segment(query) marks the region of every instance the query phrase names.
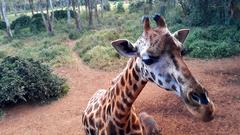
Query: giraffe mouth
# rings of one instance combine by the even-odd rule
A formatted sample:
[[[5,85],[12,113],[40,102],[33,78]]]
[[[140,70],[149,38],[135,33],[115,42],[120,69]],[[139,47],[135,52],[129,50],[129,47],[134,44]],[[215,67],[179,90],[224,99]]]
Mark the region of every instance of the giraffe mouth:
[[[185,99],[185,104],[189,112],[194,116],[200,119],[204,122],[209,122],[213,120],[214,118],[215,107],[212,101],[208,100],[208,102],[203,101],[205,102],[199,101],[201,100],[195,97],[192,97],[195,99],[191,100],[186,101]]]

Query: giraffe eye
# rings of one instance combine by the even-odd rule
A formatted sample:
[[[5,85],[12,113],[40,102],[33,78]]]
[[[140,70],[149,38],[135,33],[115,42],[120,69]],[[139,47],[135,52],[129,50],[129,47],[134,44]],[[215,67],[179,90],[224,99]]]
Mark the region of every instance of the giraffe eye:
[[[146,65],[150,65],[158,61],[159,57],[151,56],[150,55],[148,59],[142,59],[142,60]]]

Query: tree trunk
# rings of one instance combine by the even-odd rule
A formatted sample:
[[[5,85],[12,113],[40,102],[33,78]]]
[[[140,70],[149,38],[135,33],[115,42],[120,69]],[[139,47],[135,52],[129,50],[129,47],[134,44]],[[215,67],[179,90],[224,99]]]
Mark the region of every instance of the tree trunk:
[[[54,10],[52,2],[52,0],[49,0],[49,4],[51,9],[51,20],[53,26],[54,18]]]
[[[88,18],[88,5],[89,1],[88,3],[89,0],[85,0],[85,8],[86,18]]]
[[[97,7],[97,0],[94,0],[94,6],[95,18],[97,19],[97,23],[100,23],[98,12]]]
[[[40,0],[40,8],[43,21],[46,29],[49,35],[54,35],[53,27],[49,11],[49,0],[46,0],[47,4],[46,5],[46,12],[47,10],[46,18],[43,11],[42,2],[42,0]]]
[[[51,5],[52,7],[51,2],[51,0],[46,0],[47,4],[46,5],[47,17],[46,21],[47,20],[48,27],[48,31],[49,35],[54,35],[53,28],[53,24],[54,12],[52,16],[51,17],[49,10],[49,5],[52,9]]]
[[[4,0],[1,0],[1,12],[3,19],[6,24],[6,31],[9,38],[13,38],[12,31],[11,32],[9,21],[6,15],[6,5]]]
[[[104,4],[103,0],[101,0],[101,17],[103,17],[104,7],[103,2]]]
[[[17,16],[16,4],[15,3],[17,2],[13,1],[15,2],[12,2],[12,6],[14,14],[14,16]]]
[[[33,17],[34,13],[34,7],[33,0],[29,0],[30,7],[32,15]]]
[[[67,0],[67,22],[69,26],[71,22],[70,18],[71,18],[70,10],[71,0]]]
[[[77,12],[76,9],[76,4],[79,4],[75,1],[77,0],[72,0],[72,5],[74,13],[75,17],[74,15],[76,27],[78,32],[82,31],[81,30],[80,16],[80,10],[79,8]]]
[[[90,29],[93,25],[93,16],[92,7],[93,5],[92,0],[87,0],[88,2],[88,8],[89,16],[88,14],[89,18],[88,19]]]

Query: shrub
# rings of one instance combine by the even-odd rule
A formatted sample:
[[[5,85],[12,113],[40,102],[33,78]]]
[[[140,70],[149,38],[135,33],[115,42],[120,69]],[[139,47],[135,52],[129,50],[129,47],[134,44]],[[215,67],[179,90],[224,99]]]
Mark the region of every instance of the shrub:
[[[202,40],[197,40],[188,46],[186,47],[191,51],[189,55],[192,57],[203,58],[219,58],[232,56],[240,53],[240,44],[231,45],[225,42],[217,42]]]
[[[0,59],[4,58],[5,56],[6,58],[6,52],[4,51],[0,51]]]
[[[20,29],[28,27],[30,25],[31,19],[29,16],[24,15],[20,17],[13,21],[10,26],[11,29]]]
[[[107,2],[103,7],[104,10],[107,11],[111,11],[111,7],[109,2]]]
[[[36,13],[38,14],[34,14],[31,19],[42,18],[42,14],[40,13]],[[46,17],[47,16],[44,12],[44,16]]]
[[[44,23],[42,17],[33,17],[31,21],[30,28],[31,32],[36,33],[38,33],[44,30],[45,28]]]
[[[56,10],[58,11],[54,11],[54,15],[55,19],[59,20],[62,19],[66,19],[67,17],[67,10]],[[70,10],[70,15],[73,19],[74,17],[74,11]]]
[[[80,37],[80,33],[76,31],[71,31],[69,34],[69,39],[74,40],[78,39]]]
[[[123,6],[123,2],[119,2],[117,3],[116,12],[119,13],[125,12],[125,10]]]
[[[110,46],[96,46],[89,51],[82,57],[84,61],[88,63],[89,64],[91,65],[89,66],[95,67],[99,67],[97,68],[103,69],[104,67],[111,66],[111,64],[118,56],[115,50]]]
[[[28,102],[38,102],[42,103],[62,96],[67,93],[68,89],[64,79],[60,78],[52,73],[48,66],[42,64],[32,59],[25,59],[18,57],[7,57],[0,63],[0,106],[3,107],[9,104],[15,104],[23,101]]]
[[[146,3],[142,0],[135,0],[137,1],[133,1],[130,3],[128,8],[130,13],[134,12],[138,12],[139,10],[143,10],[144,8],[144,4]]]
[[[4,21],[0,21],[0,30],[5,30],[6,28],[6,23]]]

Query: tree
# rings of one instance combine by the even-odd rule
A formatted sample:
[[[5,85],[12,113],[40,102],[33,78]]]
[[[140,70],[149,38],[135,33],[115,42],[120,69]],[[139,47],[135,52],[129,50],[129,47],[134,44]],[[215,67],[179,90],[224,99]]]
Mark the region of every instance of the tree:
[[[74,13],[75,22],[77,30],[79,33],[81,31],[81,27],[80,14],[80,6],[77,6],[77,5],[81,4],[76,0],[72,0],[72,5]],[[76,10],[76,6],[78,8],[78,10]]]
[[[10,24],[6,14],[6,4],[4,0],[1,0],[1,13],[4,21],[6,25],[6,31],[9,38],[12,38],[13,37],[12,32],[10,28]]]
[[[100,22],[98,12],[97,5],[97,3],[98,5],[97,0],[94,0],[94,6],[95,18],[96,18],[98,23]]]
[[[54,22],[53,18],[55,17],[51,17],[50,14],[49,9],[49,5],[51,6],[50,0],[46,0],[46,8],[47,14],[45,15],[43,11],[43,4],[42,0],[40,0],[40,8],[42,17],[45,27],[48,32],[49,35],[54,35],[53,24],[53,20]]]
[[[88,17],[89,27],[91,28],[93,25],[93,11],[92,13],[93,5],[93,0],[86,0],[87,3],[86,3],[88,7]]]
[[[71,0],[67,0],[67,22],[69,26],[70,24],[70,20],[71,16],[70,11]]]
[[[29,3],[32,15],[34,15],[34,5],[33,0],[29,0]]]

